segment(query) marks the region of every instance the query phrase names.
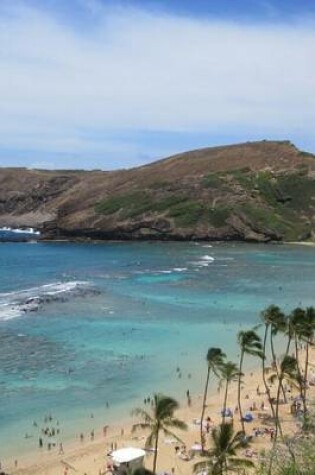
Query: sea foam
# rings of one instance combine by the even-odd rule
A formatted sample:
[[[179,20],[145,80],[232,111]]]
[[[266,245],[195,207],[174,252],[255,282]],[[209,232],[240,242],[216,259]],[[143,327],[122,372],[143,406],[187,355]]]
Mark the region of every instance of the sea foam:
[[[45,284],[41,286],[5,293],[0,293],[0,320],[7,320],[21,316],[24,314],[37,311],[46,304],[53,302],[62,302],[66,301],[70,298],[98,292],[89,282],[83,281],[71,281],[69,282],[60,282]]]

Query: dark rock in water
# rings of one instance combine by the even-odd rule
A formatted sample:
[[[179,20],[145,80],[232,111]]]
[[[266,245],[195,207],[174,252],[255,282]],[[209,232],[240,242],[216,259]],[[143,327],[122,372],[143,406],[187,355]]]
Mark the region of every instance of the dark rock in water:
[[[90,284],[86,282],[72,282],[48,284],[36,289],[30,289],[30,291],[13,292],[10,294],[4,294],[5,298],[0,300],[0,309],[3,305],[6,311],[10,312],[16,315],[24,313],[36,312],[47,304],[54,302],[59,302],[64,303],[73,298],[80,298],[100,294],[99,290],[90,286]],[[30,293],[36,293],[36,295],[30,295]]]

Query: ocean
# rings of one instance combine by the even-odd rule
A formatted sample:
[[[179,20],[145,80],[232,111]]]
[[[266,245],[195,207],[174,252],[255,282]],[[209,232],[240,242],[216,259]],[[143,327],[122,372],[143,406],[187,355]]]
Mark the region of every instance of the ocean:
[[[206,368],[205,356],[209,347],[220,346],[232,360],[237,358],[236,334],[241,329],[250,328],[259,323],[259,312],[270,304],[277,304],[287,312],[298,306],[315,305],[315,248],[292,245],[265,245],[226,243],[128,243],[0,243],[0,459],[37,448],[39,432],[44,417],[50,414],[59,421],[60,432],[58,440],[63,442],[114,421],[127,418],[132,408],[141,405],[145,398],[158,390],[184,400],[188,388],[193,397],[202,390]]]

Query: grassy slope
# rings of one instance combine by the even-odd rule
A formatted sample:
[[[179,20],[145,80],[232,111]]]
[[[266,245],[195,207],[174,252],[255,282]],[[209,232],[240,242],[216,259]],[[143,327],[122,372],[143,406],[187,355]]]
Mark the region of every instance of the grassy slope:
[[[181,154],[138,168],[113,172],[94,172],[64,171],[50,172],[20,169],[0,169],[0,223],[6,224],[22,218],[26,223],[32,212],[33,225],[45,221],[47,215],[62,232],[81,235],[121,237],[128,236],[139,237],[156,232],[164,234],[164,238],[173,237],[238,238],[250,239],[265,235],[277,239],[295,240],[308,238],[314,233],[315,199],[315,157],[299,150],[288,142],[275,142],[263,141],[236,145],[204,149]],[[135,229],[140,231],[138,236],[132,234]]]

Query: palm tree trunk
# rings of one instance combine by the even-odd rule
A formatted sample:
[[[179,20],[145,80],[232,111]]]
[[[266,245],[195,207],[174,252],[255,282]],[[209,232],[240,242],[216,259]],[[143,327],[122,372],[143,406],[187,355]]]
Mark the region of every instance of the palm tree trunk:
[[[159,424],[157,427],[157,430],[155,442],[155,447],[153,463],[153,474],[156,475],[157,458],[158,452],[158,447],[159,429]]]
[[[268,327],[269,326],[265,325],[265,331],[263,345],[263,350],[262,369],[262,375],[265,388],[272,413],[274,420],[276,416],[275,412],[271,398],[270,389],[267,383],[265,373],[265,369],[266,349],[266,344],[268,332]]]
[[[274,441],[274,447],[276,444],[278,435],[278,431],[282,432],[281,426],[279,418],[279,409],[280,391],[283,379],[283,375],[281,373],[279,376],[277,393],[276,404],[277,402],[276,411],[276,425]]]
[[[306,399],[307,393],[307,381],[308,371],[309,353],[309,343],[307,340],[306,345],[306,350],[305,363],[304,378],[304,382],[303,401],[303,406],[304,416],[306,415],[307,409]]]
[[[210,373],[210,367],[208,366],[207,376],[206,381],[203,399],[201,416],[200,421],[200,441],[202,449],[202,452],[204,452],[204,446],[205,440],[204,442],[203,427],[203,421],[205,412],[207,396],[208,388]]]
[[[287,346],[285,352],[284,358],[288,356],[290,350],[291,340],[292,338],[290,333],[289,332]],[[285,403],[289,402],[287,401],[287,397],[285,391],[284,392],[284,397]],[[283,381],[282,383],[282,388],[283,386]]]
[[[240,362],[239,367],[238,390],[238,404],[240,419],[242,427],[242,431],[244,432],[245,435],[245,424],[243,420],[243,416],[241,404],[241,379],[242,369],[244,356],[244,352],[245,351],[241,350]]]
[[[271,346],[272,358],[275,368],[278,380],[279,382],[280,380],[279,375],[279,371],[274,348],[274,344],[272,332],[272,328],[270,334],[270,342]],[[283,381],[281,381],[281,391],[282,391],[285,402],[287,402],[286,396],[283,385]]]
[[[275,427],[275,431],[272,450],[268,469],[268,475],[271,475],[272,471],[272,467],[275,454],[275,450],[277,442],[278,433],[278,429],[280,429],[282,435],[282,430],[280,425],[279,414],[279,406],[280,392],[283,375],[282,376],[282,372],[278,377],[278,381],[277,396],[276,400],[277,404],[276,406],[275,423],[276,423]]]
[[[228,390],[228,386],[229,384],[227,379],[226,381],[226,386],[225,391],[224,402],[222,418],[222,423],[224,424],[225,422],[226,412],[227,400]]]
[[[303,389],[304,391],[303,378],[301,372],[299,358],[298,339],[296,334],[295,336],[295,350],[297,366],[298,377],[298,381],[300,392],[300,396],[302,397],[303,403],[303,411],[305,410],[305,406],[304,395]]]

